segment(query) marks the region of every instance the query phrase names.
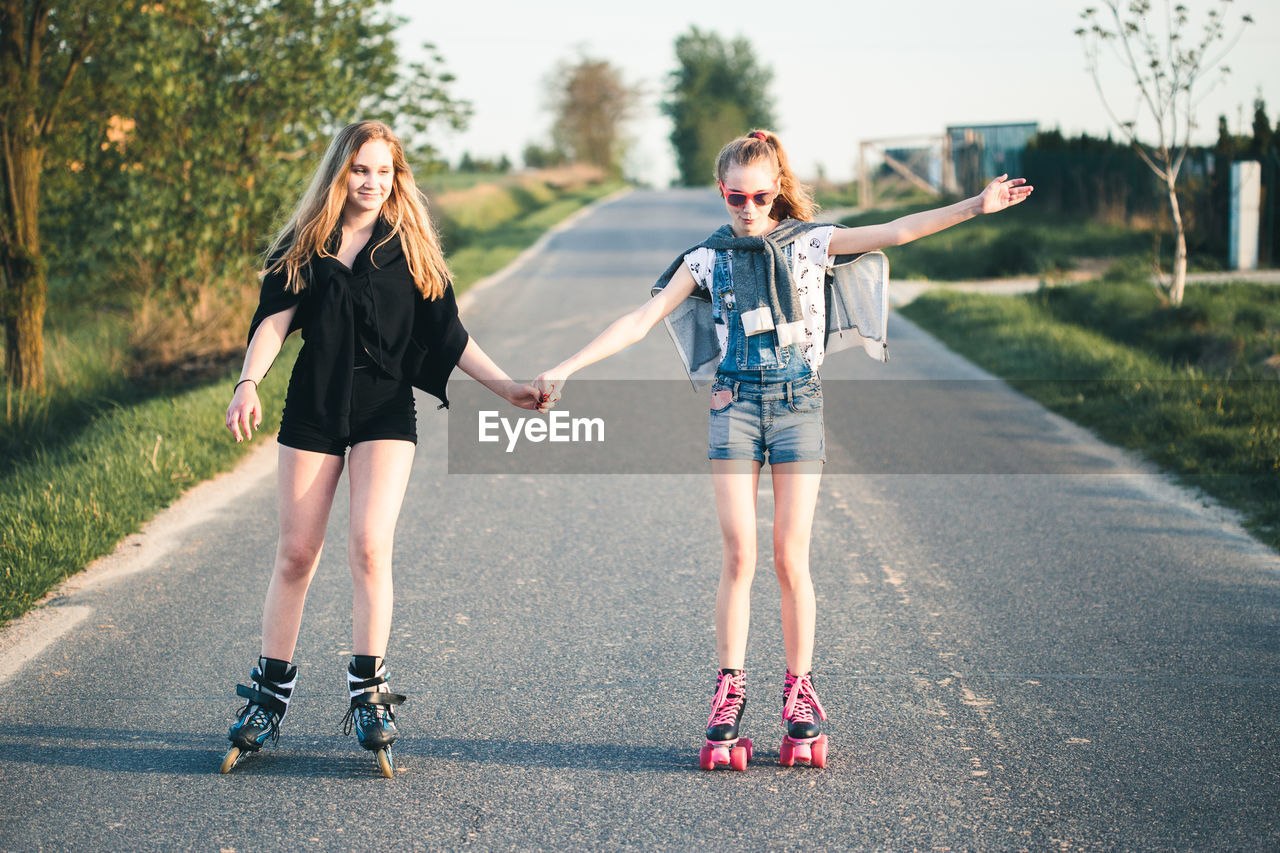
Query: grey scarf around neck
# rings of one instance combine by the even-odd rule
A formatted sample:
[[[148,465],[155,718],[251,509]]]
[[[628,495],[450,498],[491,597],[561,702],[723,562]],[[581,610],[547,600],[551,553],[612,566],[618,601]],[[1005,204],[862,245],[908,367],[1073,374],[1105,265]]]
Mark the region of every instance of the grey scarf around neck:
[[[700,245],[714,250],[731,252],[731,272],[735,299],[747,336],[775,330],[779,348],[805,341],[803,316],[784,247],[819,224],[787,218],[761,237],[736,237],[729,224],[722,226]],[[683,260],[682,254],[658,281],[664,285]]]

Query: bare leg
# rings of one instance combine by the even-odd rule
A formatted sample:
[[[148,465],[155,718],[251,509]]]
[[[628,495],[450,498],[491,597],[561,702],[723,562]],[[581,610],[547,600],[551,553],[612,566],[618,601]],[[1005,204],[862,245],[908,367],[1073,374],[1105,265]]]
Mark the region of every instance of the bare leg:
[[[384,657],[389,636],[393,604],[392,557],[394,531],[411,471],[415,447],[412,442],[399,440],[374,440],[353,445],[350,452],[351,511],[349,545],[349,559],[354,587],[353,614],[353,652],[358,655]]]
[[[750,614],[750,591],[756,565],[756,497],[761,465],[756,461],[712,460],[712,476],[723,545],[721,573],[716,602],[716,630],[719,668],[743,669],[744,665]]]
[[[320,557],[328,518],[337,484],[344,465],[342,457],[322,453],[299,450],[281,445],[279,449],[278,502],[280,534],[275,562],[263,609],[262,656],[288,661],[292,659],[295,650],[306,594]]]
[[[807,674],[811,669],[815,630],[815,601],[809,566],[809,553],[812,525],[822,470],[822,462],[794,462],[771,466],[775,499],[774,536],[774,561],[781,594],[781,610],[784,644],[788,668],[797,676]]]

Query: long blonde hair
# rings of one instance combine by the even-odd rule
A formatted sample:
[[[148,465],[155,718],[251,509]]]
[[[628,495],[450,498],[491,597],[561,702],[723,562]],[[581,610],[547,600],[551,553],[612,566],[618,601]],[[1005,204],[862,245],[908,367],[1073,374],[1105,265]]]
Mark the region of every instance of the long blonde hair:
[[[346,126],[334,137],[308,187],[287,223],[275,236],[267,252],[267,258],[275,258],[264,272],[287,271],[286,290],[297,294],[307,285],[301,272],[312,256],[335,257],[336,248],[330,241],[339,224],[347,195],[347,181],[353,162],[362,146],[372,140],[383,140],[391,151],[394,174],[392,188],[378,215],[392,227],[379,246],[399,235],[408,267],[416,285],[426,299],[436,299],[442,295],[450,277],[437,234],[428,214],[426,200],[418,189],[406,160],[401,142],[387,125],[378,121],[360,121]]]
[[[767,130],[753,130],[744,136],[731,141],[721,149],[716,161],[716,180],[721,183],[725,181],[728,170],[734,166],[748,166],[762,161],[770,164],[775,170],[779,178],[780,191],[772,206],[770,217],[780,221],[789,217],[803,221],[812,221],[819,206],[814,202],[811,189],[798,181],[790,167],[786,153],[776,135]]]

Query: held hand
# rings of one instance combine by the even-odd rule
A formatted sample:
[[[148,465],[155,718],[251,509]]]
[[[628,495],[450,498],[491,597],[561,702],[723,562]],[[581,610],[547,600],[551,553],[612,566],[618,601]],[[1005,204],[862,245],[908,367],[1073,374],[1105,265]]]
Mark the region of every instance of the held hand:
[[[541,395],[539,390],[532,384],[522,384],[512,383],[506,395],[506,399],[514,406],[524,409],[533,410],[539,409]]]
[[[534,385],[540,393],[540,403],[538,407],[538,412],[545,413],[553,409],[560,398],[568,376],[554,368],[539,375],[534,381]]]
[[[1022,178],[1009,179],[1006,173],[993,180],[986,188],[980,197],[981,201],[981,213],[985,214],[998,212],[1023,201],[1032,193],[1033,187],[1026,184],[1026,180]]]
[[[252,430],[259,428],[262,418],[262,406],[256,391],[256,383],[246,381],[236,387],[235,392],[227,410],[225,425],[232,433],[238,443],[252,438]]]

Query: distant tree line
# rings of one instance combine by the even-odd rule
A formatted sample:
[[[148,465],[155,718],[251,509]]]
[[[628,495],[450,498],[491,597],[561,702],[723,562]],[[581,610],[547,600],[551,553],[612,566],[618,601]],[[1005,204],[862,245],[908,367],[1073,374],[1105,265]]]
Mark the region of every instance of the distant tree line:
[[[513,165],[507,155],[503,154],[496,160],[473,157],[470,152],[464,152],[460,157],[456,168],[459,172],[505,174],[512,170]]]
[[[1078,136],[1067,139],[1059,130],[1049,130],[1033,139],[1023,156],[1024,171],[1036,187],[1036,208],[1056,212],[1081,213],[1103,221],[1167,225],[1164,189],[1141,161],[1134,157],[1130,145],[1105,137]],[[1276,216],[1277,198],[1280,194],[1280,122],[1273,125],[1267,115],[1265,101],[1256,99],[1250,135],[1231,134],[1225,115],[1219,118],[1216,144],[1190,148],[1184,166],[1185,176],[1178,190],[1187,224],[1188,251],[1203,262],[1225,263],[1228,253],[1231,162],[1255,159],[1263,163],[1263,219],[1260,246],[1262,263],[1273,263],[1280,243],[1280,216]]]

